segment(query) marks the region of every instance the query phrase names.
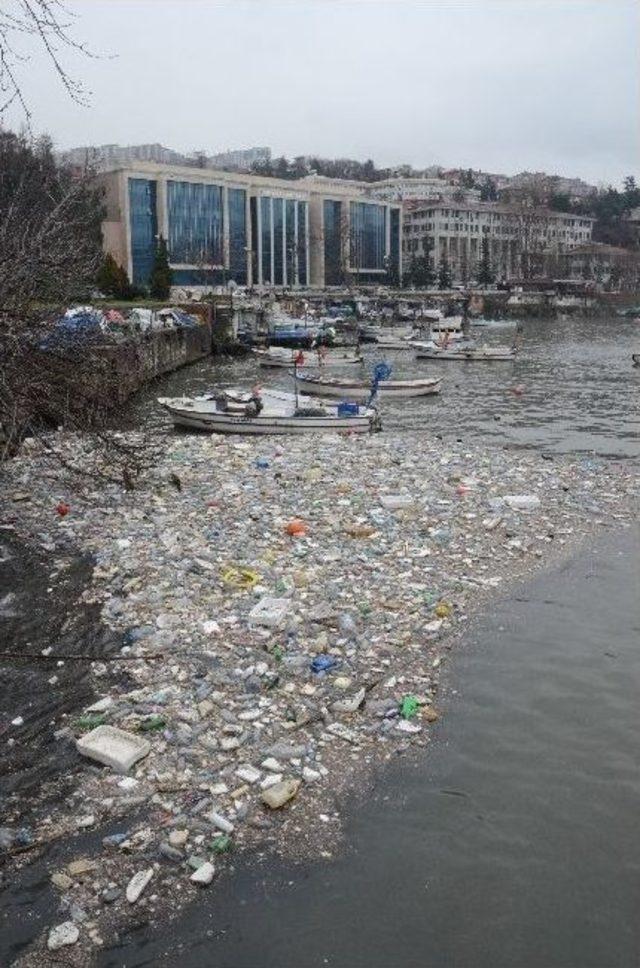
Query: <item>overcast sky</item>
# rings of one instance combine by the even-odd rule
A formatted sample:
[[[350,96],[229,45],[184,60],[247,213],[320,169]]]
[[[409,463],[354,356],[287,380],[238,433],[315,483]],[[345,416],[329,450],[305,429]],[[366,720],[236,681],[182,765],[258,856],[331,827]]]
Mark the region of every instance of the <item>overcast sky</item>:
[[[378,164],[469,166],[510,174],[525,169],[579,176],[593,182],[618,181],[640,168],[640,4],[634,0],[313,0],[67,0],[67,6],[79,15],[74,34],[102,57],[95,59],[66,58],[71,71],[82,76],[92,93],[89,109],[71,103],[41,55],[34,54],[23,82],[33,110],[33,130],[47,130],[61,147],[89,144],[158,142],[182,150],[270,145],[276,155],[316,154],[374,160]]]

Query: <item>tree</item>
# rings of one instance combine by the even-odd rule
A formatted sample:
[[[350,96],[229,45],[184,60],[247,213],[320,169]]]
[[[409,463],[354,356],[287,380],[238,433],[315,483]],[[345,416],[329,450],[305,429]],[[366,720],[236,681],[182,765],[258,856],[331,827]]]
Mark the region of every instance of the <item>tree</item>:
[[[118,264],[111,254],[106,254],[98,271],[96,279],[96,283],[99,289],[104,295],[123,300],[133,298],[134,291],[129,281],[128,276],[124,268]]]
[[[427,235],[423,238],[422,255],[414,255],[411,261],[407,275],[407,282],[417,288],[427,288],[434,284],[435,274],[433,269],[431,252],[433,248],[433,241],[431,237]]]
[[[155,254],[153,267],[149,281],[149,292],[152,297],[159,300],[166,300],[169,296],[170,290],[172,283],[172,272],[169,263],[169,256],[166,242],[164,238],[160,235]]]
[[[491,264],[489,242],[487,236],[482,237],[481,252],[481,258],[478,264],[477,275],[479,285],[489,285],[495,281],[495,275]]]
[[[496,201],[498,198],[498,192],[495,183],[491,178],[487,177],[480,187],[480,197],[482,201]]]
[[[462,171],[459,182],[462,187],[469,188],[475,188],[475,177],[472,169]]]
[[[79,177],[56,164],[48,138],[34,140],[8,131],[0,132],[0,316],[26,320],[35,303],[66,304],[87,297],[93,287],[96,273],[102,257],[101,247],[102,193],[88,174]]]
[[[445,252],[443,252],[440,259],[438,270],[438,287],[443,290],[450,289],[452,284],[452,276],[450,266]]]

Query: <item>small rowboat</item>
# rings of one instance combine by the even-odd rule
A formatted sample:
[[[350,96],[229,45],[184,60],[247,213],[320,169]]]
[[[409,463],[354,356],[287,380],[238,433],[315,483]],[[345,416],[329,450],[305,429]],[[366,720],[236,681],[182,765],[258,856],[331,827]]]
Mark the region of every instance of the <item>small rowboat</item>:
[[[640,353],[633,353],[632,356],[632,360],[634,365],[636,366],[640,366]]]
[[[511,361],[516,358],[516,350],[511,348],[504,349],[496,348],[456,348],[447,349],[436,349],[420,351],[416,355],[416,359],[439,360],[449,360],[465,362],[481,361],[488,362]]]
[[[264,408],[256,415],[238,411],[235,406],[228,410],[220,400],[200,398],[158,398],[158,402],[168,411],[172,418],[175,426],[214,433],[252,435],[320,433],[368,433],[381,429],[378,413],[375,409],[353,406],[356,412],[343,415],[338,407],[297,406],[291,395],[271,392],[265,396]]]
[[[364,381],[354,381],[335,379],[307,374],[299,374],[297,378],[300,391],[304,394],[319,397],[330,397],[351,400],[368,400],[372,391],[371,383]],[[441,378],[431,379],[397,381],[385,380],[378,384],[377,395],[382,398],[409,398],[420,397],[439,393],[441,388]]]
[[[326,351],[320,353],[310,350],[302,353],[303,361],[300,366],[317,368],[328,367],[336,367],[348,365],[360,365],[363,361],[363,356],[355,355],[351,352],[342,352],[338,350]],[[270,350],[254,350],[254,354],[259,360],[260,366],[267,367],[290,368],[296,365],[296,359],[299,351],[294,351],[283,348],[274,348]]]

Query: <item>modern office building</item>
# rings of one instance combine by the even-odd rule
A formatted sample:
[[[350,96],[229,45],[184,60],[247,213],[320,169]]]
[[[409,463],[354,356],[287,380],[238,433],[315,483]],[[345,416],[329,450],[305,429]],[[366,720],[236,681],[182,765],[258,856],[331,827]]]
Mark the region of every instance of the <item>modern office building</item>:
[[[409,270],[413,259],[425,255],[425,240],[434,268],[445,256],[455,281],[465,283],[474,276],[483,254],[483,240],[486,239],[491,266],[497,277],[507,280],[525,275],[541,273],[554,258],[590,241],[594,219],[540,208],[529,208],[490,202],[466,204],[446,202],[428,202],[405,206],[403,221],[403,248],[405,269]]]
[[[366,196],[360,183],[311,176],[297,180],[283,180],[247,174],[141,162],[99,174],[105,193],[106,218],[103,224],[104,247],[126,270],[134,285],[144,286],[149,279],[160,235],[166,240],[175,285],[210,286],[234,280],[238,285],[285,287],[341,285],[349,281],[365,284],[395,281],[401,273],[401,206],[375,201]]]

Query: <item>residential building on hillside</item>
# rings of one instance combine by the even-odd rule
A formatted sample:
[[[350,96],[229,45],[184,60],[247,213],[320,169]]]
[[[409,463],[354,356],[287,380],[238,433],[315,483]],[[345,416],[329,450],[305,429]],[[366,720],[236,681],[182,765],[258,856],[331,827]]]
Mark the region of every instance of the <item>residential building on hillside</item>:
[[[139,162],[98,175],[105,192],[106,217],[103,223],[104,248],[125,268],[134,285],[145,286],[149,279],[159,236],[166,238],[175,284],[187,286],[210,286],[233,280],[238,284],[282,287],[339,285],[351,280],[364,284],[376,284],[398,278],[401,272],[401,206],[373,200],[365,194],[362,183],[311,176],[297,180],[284,180],[257,175]]]
[[[505,280],[538,275],[551,258],[590,240],[594,219],[542,209],[501,204],[476,202],[472,204],[430,202],[405,207],[403,219],[403,259],[405,270],[409,271],[413,258],[425,256],[425,242],[435,268],[444,256],[448,262],[456,282],[466,282],[474,277],[483,253],[483,239],[486,239],[492,269],[497,278]]]
[[[208,155],[203,151],[183,153],[165,147],[158,143],[122,146],[117,144],[79,147],[56,153],[61,162],[77,167],[91,167],[99,172],[118,166],[126,166],[142,161],[152,162],[158,164],[168,164],[210,168],[229,168],[249,171],[253,163],[270,161],[271,157],[271,149],[267,147],[256,147],[238,150],[231,150],[220,154]]]
[[[480,193],[478,189],[465,188],[440,178],[424,177],[395,177],[369,184],[368,192],[372,197],[392,201],[407,201],[444,199],[465,202],[480,201]]]
[[[209,156],[207,156],[207,167],[216,168],[232,168],[249,171],[253,164],[266,163],[271,160],[272,154],[270,147],[252,147],[247,149],[230,150]]]
[[[158,143],[123,146],[115,144],[96,146],[84,146],[58,152],[57,156],[61,162],[78,167],[91,167],[98,171],[119,165],[131,164],[140,161],[147,161],[162,164],[178,164],[183,162],[184,156],[173,150],[165,147]]]

